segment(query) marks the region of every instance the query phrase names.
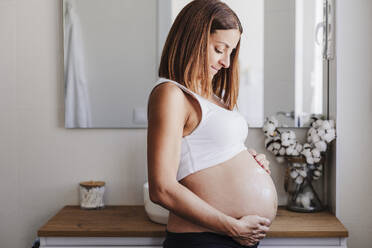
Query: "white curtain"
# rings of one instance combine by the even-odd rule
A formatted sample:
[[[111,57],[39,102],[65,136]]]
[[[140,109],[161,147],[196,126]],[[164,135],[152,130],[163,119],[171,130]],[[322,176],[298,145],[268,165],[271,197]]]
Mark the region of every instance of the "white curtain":
[[[85,69],[84,53],[82,36],[82,32],[79,19],[75,12],[75,6],[73,1],[65,1],[64,26],[64,61],[65,99],[65,128],[86,128],[91,127],[91,108],[89,98],[87,81]]]

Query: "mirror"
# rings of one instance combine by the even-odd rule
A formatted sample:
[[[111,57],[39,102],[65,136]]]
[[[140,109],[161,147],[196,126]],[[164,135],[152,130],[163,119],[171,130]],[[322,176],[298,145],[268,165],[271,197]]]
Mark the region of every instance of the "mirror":
[[[65,93],[65,127],[70,128],[143,128],[147,126],[146,110],[148,93],[150,88],[157,78],[156,59],[156,1],[138,0],[63,0],[64,20],[64,57],[65,65],[64,69]]]
[[[157,70],[164,41],[174,18],[190,0],[161,0],[157,1],[139,0],[64,0],[64,24],[65,80],[66,128],[146,128],[146,114],[147,98],[157,78]],[[306,127],[309,119],[312,115],[325,115],[327,108],[327,79],[326,61],[322,59],[323,45],[323,0],[307,1],[302,0],[224,0],[236,12],[242,23],[244,31],[242,36],[240,58],[240,89],[237,109],[244,115],[250,127],[262,127],[265,117],[275,115],[283,126],[294,127]]]

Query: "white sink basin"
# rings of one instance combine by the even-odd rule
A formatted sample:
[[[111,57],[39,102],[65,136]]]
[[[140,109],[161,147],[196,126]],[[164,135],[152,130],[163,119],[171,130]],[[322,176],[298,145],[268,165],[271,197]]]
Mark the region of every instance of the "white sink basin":
[[[143,186],[144,200],[144,204],[145,210],[150,219],[155,222],[161,224],[167,224],[168,221],[169,211],[161,206],[152,202],[150,199],[149,194],[149,186],[147,181]]]

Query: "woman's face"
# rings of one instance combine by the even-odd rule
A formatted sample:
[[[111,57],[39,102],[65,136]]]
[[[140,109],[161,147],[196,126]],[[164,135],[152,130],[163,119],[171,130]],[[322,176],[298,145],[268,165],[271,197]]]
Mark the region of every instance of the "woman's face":
[[[209,71],[212,78],[222,67],[227,68],[230,66],[230,56],[232,52],[236,47],[240,39],[240,34],[239,30],[235,29],[231,29],[227,30],[216,30],[212,35],[211,33],[208,48],[208,59]]]

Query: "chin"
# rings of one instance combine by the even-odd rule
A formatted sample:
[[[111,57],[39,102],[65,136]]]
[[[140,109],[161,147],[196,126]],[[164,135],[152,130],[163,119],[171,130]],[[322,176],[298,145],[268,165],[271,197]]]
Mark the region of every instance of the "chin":
[[[216,75],[218,72],[214,71],[216,70],[212,70],[211,69],[210,74],[212,77]]]
[[[214,73],[210,73],[210,80],[211,82],[216,74]]]

